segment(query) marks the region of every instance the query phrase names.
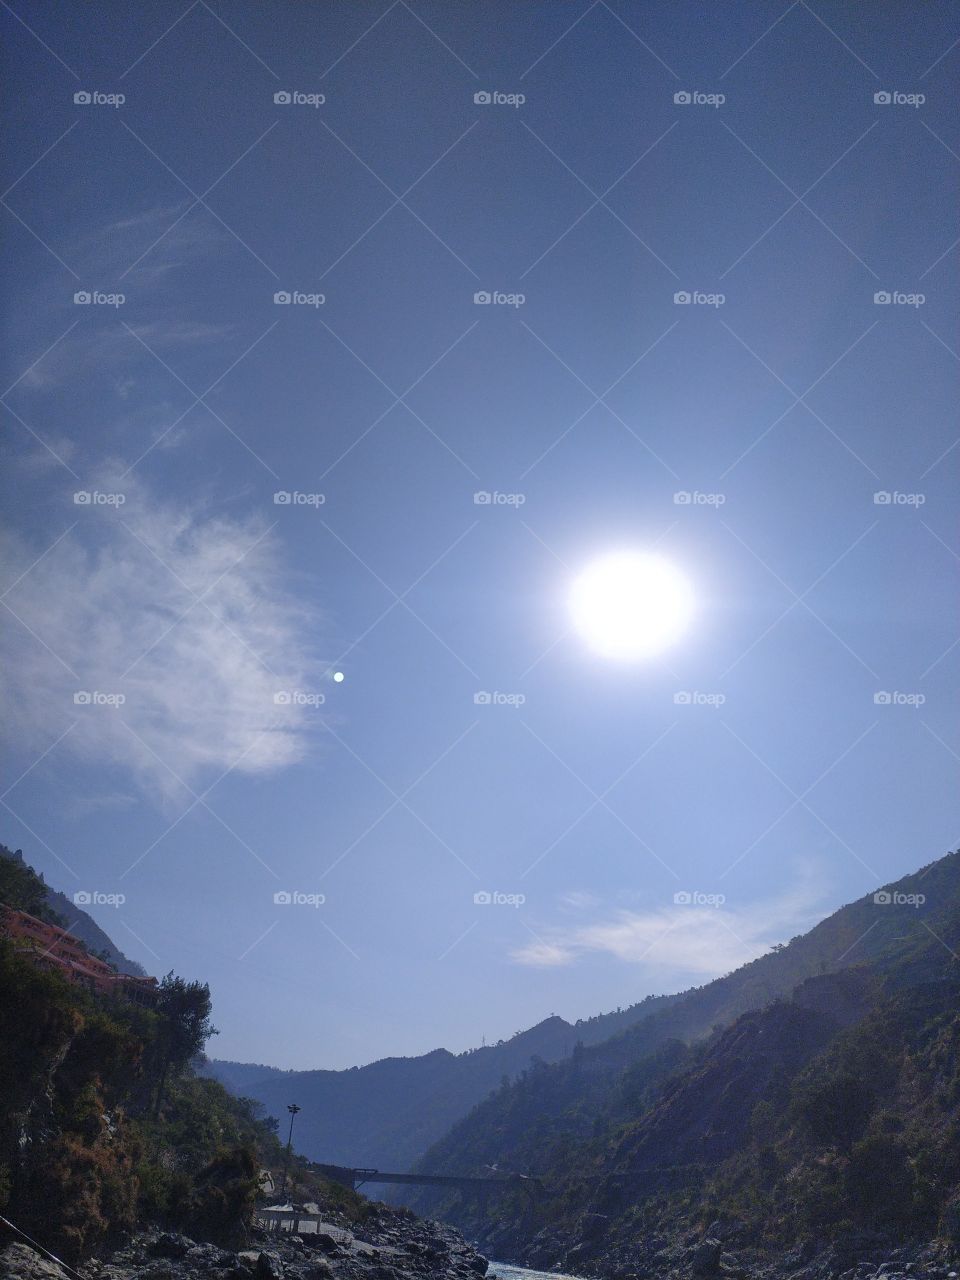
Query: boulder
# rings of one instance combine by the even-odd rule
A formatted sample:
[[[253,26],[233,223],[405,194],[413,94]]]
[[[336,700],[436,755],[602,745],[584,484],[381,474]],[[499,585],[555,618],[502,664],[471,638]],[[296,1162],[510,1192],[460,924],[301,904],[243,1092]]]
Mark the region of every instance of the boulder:
[[[193,1244],[187,1237],[174,1233],[165,1232],[147,1246],[146,1252],[150,1256],[156,1258],[179,1259],[185,1257]]]
[[[689,1251],[685,1260],[694,1275],[702,1277],[707,1277],[719,1274],[722,1248],[721,1242],[717,1238],[707,1237]]]
[[[283,1264],[279,1254],[273,1251],[261,1251],[258,1256],[255,1271],[256,1280],[280,1280],[283,1275]]]

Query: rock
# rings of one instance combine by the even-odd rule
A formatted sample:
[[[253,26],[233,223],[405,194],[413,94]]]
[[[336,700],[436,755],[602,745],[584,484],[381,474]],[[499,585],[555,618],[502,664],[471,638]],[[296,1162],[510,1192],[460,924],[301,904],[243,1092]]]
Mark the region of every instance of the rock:
[[[687,1264],[695,1275],[705,1277],[719,1274],[722,1247],[721,1242],[715,1238],[708,1237],[692,1248],[687,1255],[686,1260]]]
[[[591,1212],[582,1214],[578,1224],[578,1232],[583,1240],[596,1240],[609,1226],[610,1219],[608,1215]]]
[[[183,1258],[194,1243],[186,1237],[173,1233],[163,1233],[154,1241],[147,1246],[147,1254],[153,1257],[176,1259]]]
[[[258,1257],[255,1270],[256,1280],[280,1280],[283,1275],[283,1263],[278,1253],[271,1251],[261,1251]]]
[[[0,1280],[67,1280],[67,1273],[58,1265],[49,1261],[26,1244],[13,1243],[6,1246],[0,1253]]]

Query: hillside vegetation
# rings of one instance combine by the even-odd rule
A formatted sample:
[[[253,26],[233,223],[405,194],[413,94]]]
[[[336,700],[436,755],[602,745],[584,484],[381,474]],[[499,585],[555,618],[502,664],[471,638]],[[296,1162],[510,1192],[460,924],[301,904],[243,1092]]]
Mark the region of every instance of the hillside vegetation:
[[[603,1045],[579,1048],[569,1062],[538,1066],[479,1105],[427,1154],[421,1166],[430,1172],[480,1174],[488,1165],[541,1176],[543,1191],[536,1197],[518,1190],[486,1206],[455,1194],[419,1193],[414,1206],[449,1217],[495,1254],[582,1274],[609,1274],[665,1263],[661,1253],[687,1231],[714,1228],[745,1247],[782,1249],[814,1237],[854,1251],[868,1240],[895,1242],[939,1236],[960,1240],[960,857],[953,853],[890,888],[907,901],[876,901],[873,894],[841,910],[792,944],[684,997]]]
[[[196,1076],[189,1065],[213,1033],[207,985],[169,975],[161,981],[156,1011],[119,1000],[97,999],[55,972],[43,970],[0,937],[0,1095],[5,1103],[0,1118],[0,1211],[23,1230],[60,1254],[74,1260],[146,1222],[188,1231],[199,1238],[234,1245],[242,1240],[252,1212],[260,1166],[278,1168],[282,1160],[275,1122],[259,1118],[258,1104],[231,1096],[218,1082]],[[0,901],[58,924],[45,884],[21,859],[0,855]],[[297,1167],[293,1183],[308,1179],[311,1198],[318,1198],[317,1183]],[[338,1190],[339,1200],[359,1199]]]

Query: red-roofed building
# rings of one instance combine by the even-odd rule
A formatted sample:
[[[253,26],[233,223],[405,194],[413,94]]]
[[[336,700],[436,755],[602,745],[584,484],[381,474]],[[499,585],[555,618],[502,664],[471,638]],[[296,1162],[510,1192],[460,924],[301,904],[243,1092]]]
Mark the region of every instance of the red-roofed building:
[[[5,905],[0,905],[0,932],[11,939],[17,952],[26,955],[39,966],[59,972],[71,982],[101,996],[125,998],[150,1007],[156,1003],[158,980],[154,977],[139,977],[118,973],[112,966],[92,955],[81,941],[62,928]]]

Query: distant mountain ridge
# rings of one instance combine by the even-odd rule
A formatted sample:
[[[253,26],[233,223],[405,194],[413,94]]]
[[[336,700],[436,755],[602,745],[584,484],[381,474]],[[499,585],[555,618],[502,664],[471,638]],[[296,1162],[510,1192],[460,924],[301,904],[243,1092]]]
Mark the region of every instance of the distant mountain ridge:
[[[486,1110],[485,1098],[545,1063],[552,1073],[540,1077],[536,1105],[547,1117],[577,1096],[581,1118],[572,1131],[582,1136],[590,1124],[590,1106],[598,1103],[615,1078],[638,1061],[664,1051],[671,1062],[669,1045],[693,1045],[741,1016],[787,996],[804,980],[872,959],[891,946],[900,927],[897,911],[878,918],[872,894],[840,909],[805,934],[709,984],[672,995],[649,997],[638,1004],[571,1024],[555,1015],[504,1042],[456,1055],[442,1048],[413,1058],[389,1058],[343,1071],[285,1071],[267,1066],[213,1060],[201,1068],[236,1093],[257,1099],[271,1115],[282,1118],[290,1101],[303,1108],[297,1119],[297,1148],[313,1160],[405,1171],[417,1166],[427,1172],[481,1172],[488,1163],[525,1170],[528,1160],[505,1139],[511,1128],[510,1118]],[[428,1212],[435,1212],[437,1196],[411,1190],[402,1200]],[[482,1103],[483,1132],[465,1137],[461,1124]],[[933,875],[927,887],[933,902],[937,892],[936,862],[917,875]],[[917,891],[917,876],[888,887],[894,892]]]
[[[533,1061],[556,1062],[572,1055],[578,1043],[596,1043],[671,1004],[678,996],[651,996],[635,1005],[572,1024],[555,1015],[503,1042],[456,1054],[442,1048],[411,1058],[386,1058],[364,1066],[341,1070],[298,1071],[213,1059],[198,1068],[236,1093],[256,1099],[273,1115],[282,1118],[290,1101],[302,1107],[297,1123],[297,1149],[313,1160],[406,1172],[425,1151],[489,1092],[529,1067]]]

